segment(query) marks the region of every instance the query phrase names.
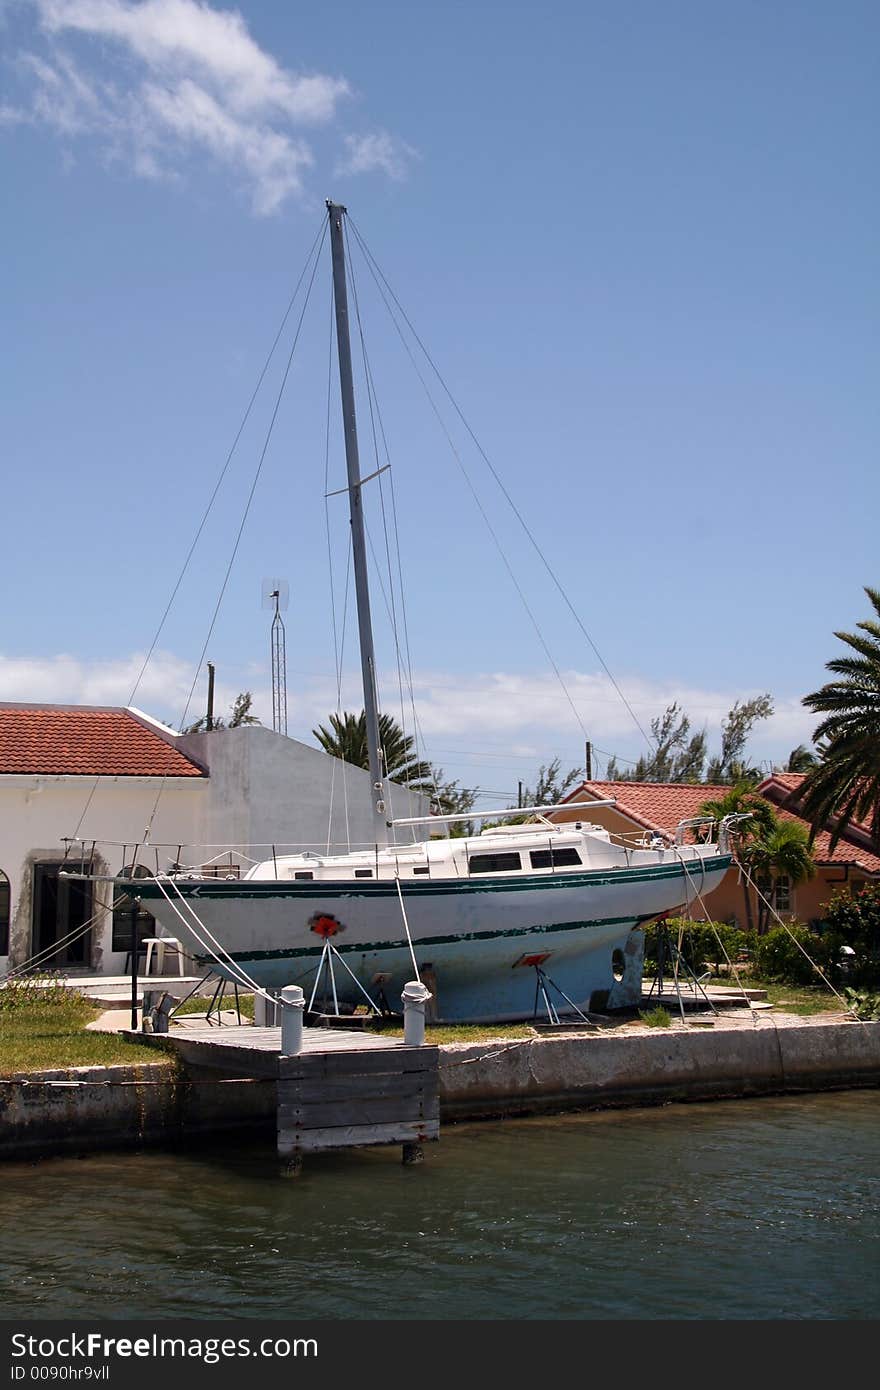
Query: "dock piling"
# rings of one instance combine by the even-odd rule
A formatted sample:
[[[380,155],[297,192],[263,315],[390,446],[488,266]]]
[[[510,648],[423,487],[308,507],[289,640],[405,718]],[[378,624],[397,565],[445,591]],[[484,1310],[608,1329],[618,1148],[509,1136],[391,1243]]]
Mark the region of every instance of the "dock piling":
[[[304,991],[300,986],[291,985],[283,988],[281,992],[281,1056],[297,1056],[302,1052],[303,1042],[303,1027],[305,1003]]]
[[[404,1045],[418,1047],[425,1045],[426,1009],[427,1001],[432,997],[429,989],[419,981],[410,981],[405,985],[401,996],[404,1008]]]

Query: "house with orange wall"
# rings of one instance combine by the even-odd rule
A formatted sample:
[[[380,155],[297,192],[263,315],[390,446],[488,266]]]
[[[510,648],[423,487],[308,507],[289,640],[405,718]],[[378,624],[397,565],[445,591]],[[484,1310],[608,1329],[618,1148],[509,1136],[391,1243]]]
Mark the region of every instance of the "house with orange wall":
[[[727,785],[590,781],[570,792],[550,818],[557,821],[589,820],[633,843],[658,834],[671,840],[680,822],[698,816],[703,802],[721,799],[730,789]],[[852,825],[832,851],[828,829],[816,834],[812,847],[817,870],[815,878],[797,885],[781,877],[774,887],[773,905],[783,918],[818,924],[834,892],[847,888],[857,891],[865,882],[880,882],[880,856],[871,849],[871,837],[867,825]],[[774,773],[754,790],[770,802],[779,818],[799,821],[808,832],[811,825],[798,811],[802,774]],[[734,865],[716,889],[706,895],[705,904],[711,919],[746,926],[742,876]],[[616,804],[587,811],[570,807],[570,803],[613,799]],[[698,906],[692,909],[693,915],[702,916]]]

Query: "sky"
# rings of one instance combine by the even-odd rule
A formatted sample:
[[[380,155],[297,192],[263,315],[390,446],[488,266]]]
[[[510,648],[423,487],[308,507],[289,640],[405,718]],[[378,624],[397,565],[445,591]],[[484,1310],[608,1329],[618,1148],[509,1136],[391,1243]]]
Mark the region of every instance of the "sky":
[[[769,765],[809,738],[815,721],[801,703],[868,607],[862,586],[878,586],[877,69],[880,11],[873,3],[549,0],[545,3],[210,4],[176,0],[0,0],[3,324],[0,700],[135,705],[177,727],[204,712],[206,660],[214,661],[221,709],[247,688],[263,721],[271,724],[270,617],[260,600],[266,579],[286,581],[288,732],[303,739],[338,706],[361,708],[354,614],[345,598],[349,549],[338,389],[330,354],[330,267],[325,241],[306,297],[328,196],[349,207],[351,271],[361,320],[354,338],[363,473],[391,467],[365,487],[381,699],[443,771],[503,802],[552,758],[582,766],[585,738],[596,746],[595,771],[646,752],[651,720],[675,699],[718,750],[721,720],[735,700],[770,691],[777,713],[754,733],[749,753]],[[441,376],[381,298],[378,266]],[[241,424],[302,270],[306,275],[243,429]],[[401,697],[398,652],[415,694]]]

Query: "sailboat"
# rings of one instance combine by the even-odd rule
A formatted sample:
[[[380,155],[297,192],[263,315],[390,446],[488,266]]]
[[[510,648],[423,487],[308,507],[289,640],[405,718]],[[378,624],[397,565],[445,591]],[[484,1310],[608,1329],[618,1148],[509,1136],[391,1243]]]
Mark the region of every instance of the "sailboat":
[[[197,962],[238,983],[248,979],[267,991],[298,983],[313,993],[326,965],[336,1010],[378,1000],[394,1001],[414,975],[430,982],[436,1017],[451,1020],[494,1021],[527,1017],[534,1012],[538,989],[550,985],[576,1009],[637,1003],[641,987],[641,925],[717,887],[731,862],[723,824],[715,840],[680,829],[676,836],[626,843],[588,819],[595,802],[566,804],[584,819],[561,822],[551,818],[558,807],[537,805],[510,812],[467,812],[467,821],[529,816],[525,824],[494,825],[466,838],[436,838],[433,832],[456,817],[430,817],[429,822],[389,817],[390,798],[382,764],[367,559],[349,324],[343,206],[328,201],[337,348],[372,805],[373,846],[339,854],[294,853],[257,863],[239,880],[175,871],[116,883],[137,898],[167,932],[182,939]],[[414,834],[418,826],[424,838],[405,844],[392,842],[402,828]]]

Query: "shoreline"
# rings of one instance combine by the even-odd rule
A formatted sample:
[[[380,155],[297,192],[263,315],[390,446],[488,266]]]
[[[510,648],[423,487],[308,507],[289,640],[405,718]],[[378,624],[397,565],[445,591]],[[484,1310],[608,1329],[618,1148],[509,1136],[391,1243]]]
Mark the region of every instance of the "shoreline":
[[[767,1012],[718,1016],[712,1026],[676,1023],[664,1030],[637,1024],[590,1034],[563,1031],[522,1039],[440,1044],[439,1082],[441,1123],[579,1110],[647,1108],[672,1102],[691,1102],[880,1087],[880,1022],[862,1022],[833,1015],[773,1015]],[[270,1133],[276,1125],[277,1083],[273,1077],[234,1077],[181,1059],[174,1069],[164,1063],[69,1068],[0,1078],[0,1160],[17,1160],[171,1144],[197,1137]]]

